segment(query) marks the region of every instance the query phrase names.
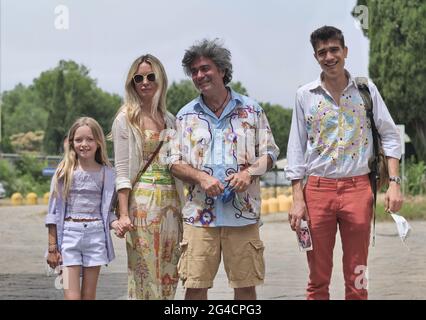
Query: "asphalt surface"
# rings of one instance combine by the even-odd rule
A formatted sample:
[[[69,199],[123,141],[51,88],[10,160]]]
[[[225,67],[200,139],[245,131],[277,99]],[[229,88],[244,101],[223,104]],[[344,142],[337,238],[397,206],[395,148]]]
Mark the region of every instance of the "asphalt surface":
[[[48,277],[45,272],[45,262],[44,255],[47,238],[47,230],[44,225],[45,205],[14,207],[0,206],[1,221],[0,226],[0,299],[35,299],[40,300],[63,299],[62,291],[55,288],[55,276]],[[369,266],[369,299],[426,299],[426,247],[426,221],[410,221],[413,230],[405,245],[399,239],[395,225],[390,222],[376,224],[377,235],[375,247],[370,247]],[[261,237],[265,244],[266,277],[264,285],[257,287],[258,299],[277,300],[305,300],[305,290],[308,274],[306,255],[298,250],[295,235],[290,229],[286,220],[287,213],[268,214],[263,217],[264,224],[261,228]],[[97,299],[126,299],[127,276],[126,271],[126,255],[124,241],[114,237],[114,241],[117,258],[107,267],[102,268],[98,286]],[[336,241],[333,276],[330,290],[332,299],[344,299],[344,294],[341,259],[341,247],[339,237]],[[209,299],[226,300],[233,300],[233,290],[228,287],[226,276],[221,265],[213,287],[209,292]],[[176,296],[177,301],[183,299],[184,289],[179,285]]]

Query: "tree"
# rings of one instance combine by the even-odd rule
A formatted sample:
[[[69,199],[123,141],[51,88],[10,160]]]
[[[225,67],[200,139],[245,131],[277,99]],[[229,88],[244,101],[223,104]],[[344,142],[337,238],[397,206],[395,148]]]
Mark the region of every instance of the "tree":
[[[426,161],[426,119],[423,115],[426,109],[426,2],[422,0],[383,0],[379,1],[369,0],[358,0],[357,5],[368,5],[370,21],[369,28],[363,32],[370,40],[370,59],[369,72],[371,77],[379,89],[396,123],[405,124],[406,131],[410,137],[415,148],[419,159]]]
[[[63,121],[67,116],[67,111],[65,98],[64,81],[64,75],[62,69],[58,74],[53,99],[49,108],[49,112],[48,121],[45,132],[44,139],[44,149],[46,153],[50,154],[54,154],[58,152],[63,140],[66,130],[63,125]]]
[[[269,103],[260,103],[266,114],[276,143],[280,149],[280,158],[286,157],[288,139],[290,130],[292,114],[292,110],[284,108],[280,105],[276,104],[273,105]]]
[[[27,87],[21,84],[17,84],[13,90],[5,91],[3,95],[2,116],[3,138],[7,139],[9,137],[14,134],[23,133],[31,131],[44,130],[48,114],[43,105],[40,105],[37,101],[37,93],[33,86]]]
[[[53,69],[42,72],[39,77],[34,80],[33,84],[27,87],[19,84],[12,90],[2,93],[2,126],[3,132],[1,146],[3,151],[10,152],[14,151],[10,136],[17,134],[24,135],[31,132],[45,131],[44,146],[45,152],[55,154],[61,150],[63,138],[70,126],[78,117],[87,116],[95,118],[103,128],[105,133],[109,133],[114,116],[123,101],[120,96],[105,92],[98,88],[94,79],[90,78],[88,69],[83,65],[79,65],[73,61],[62,61]]]
[[[244,87],[240,81],[236,81],[238,82],[231,82],[229,85],[232,89],[240,94],[248,96],[248,92],[245,87]]]
[[[95,118],[103,128],[105,134],[110,131],[113,119],[115,114],[123,100],[117,95],[113,95],[103,91],[97,87],[96,81],[89,76],[89,70],[83,65],[79,65],[73,61],[65,61],[61,60],[56,68],[43,72],[38,78],[34,80],[34,86],[41,104],[41,101],[49,113],[49,119],[46,124],[45,145],[47,153],[58,153],[61,149],[63,137],[71,125],[78,117],[85,116],[89,116]]]
[[[173,82],[169,88],[167,94],[167,108],[172,114],[176,115],[179,110],[198,95],[198,92],[193,85],[192,81],[188,80],[181,80],[179,83]]]

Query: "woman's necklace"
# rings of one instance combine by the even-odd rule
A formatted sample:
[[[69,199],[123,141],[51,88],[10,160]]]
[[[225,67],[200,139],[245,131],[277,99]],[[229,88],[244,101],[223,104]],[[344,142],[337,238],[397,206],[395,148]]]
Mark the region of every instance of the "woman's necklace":
[[[225,103],[227,100],[229,92],[230,91],[226,90],[227,92],[226,96],[224,100],[220,106],[220,107],[213,109],[210,110],[214,113],[215,113],[222,109],[222,108],[225,104]]]
[[[160,115],[155,118],[154,118],[150,115],[144,115],[141,117],[141,121],[143,130],[147,129],[152,130],[158,132],[164,129],[164,120],[163,120],[161,115]]]

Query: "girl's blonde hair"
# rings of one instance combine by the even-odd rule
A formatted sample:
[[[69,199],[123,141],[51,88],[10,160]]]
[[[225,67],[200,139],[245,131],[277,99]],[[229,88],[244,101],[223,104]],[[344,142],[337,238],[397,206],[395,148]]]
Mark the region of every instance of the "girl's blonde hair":
[[[132,64],[129,70],[125,84],[125,93],[124,104],[118,111],[116,116],[123,110],[125,110],[129,125],[142,135],[141,124],[142,113],[140,105],[141,107],[142,102],[136,90],[133,78],[137,73],[137,71],[140,65],[145,62],[151,66],[156,77],[157,89],[152,101],[151,113],[155,119],[159,111],[164,117],[167,111],[166,106],[166,98],[168,83],[167,75],[163,66],[159,59],[150,54],[145,54],[136,59]]]
[[[102,128],[96,120],[90,117],[81,117],[75,121],[69,130],[67,137],[66,143],[64,143],[64,156],[62,160],[59,164],[54,176],[55,182],[55,192],[58,192],[58,181],[63,181],[63,188],[62,195],[65,200],[68,196],[72,182],[73,172],[77,166],[78,162],[78,158],[74,148],[74,136],[77,129],[83,126],[88,126],[91,130],[97,145],[97,149],[95,155],[95,161],[102,165],[111,166],[107,155],[105,137]]]

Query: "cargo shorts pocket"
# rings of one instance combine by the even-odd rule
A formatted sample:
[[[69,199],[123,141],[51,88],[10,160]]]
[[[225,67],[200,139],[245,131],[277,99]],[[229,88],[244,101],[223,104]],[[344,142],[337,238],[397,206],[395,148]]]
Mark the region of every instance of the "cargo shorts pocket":
[[[188,259],[187,255],[188,255],[187,251],[188,247],[188,240],[184,240],[179,244],[181,253],[177,266],[178,273],[181,280],[186,280],[188,271],[187,268],[188,263]]]
[[[264,279],[265,271],[265,266],[263,254],[264,252],[264,247],[265,249],[263,242],[260,240],[251,240],[250,243],[252,248],[254,267],[255,272],[258,278],[262,280]]]

